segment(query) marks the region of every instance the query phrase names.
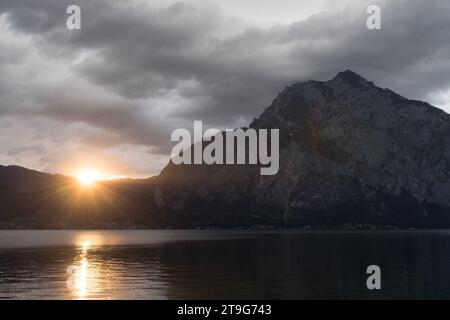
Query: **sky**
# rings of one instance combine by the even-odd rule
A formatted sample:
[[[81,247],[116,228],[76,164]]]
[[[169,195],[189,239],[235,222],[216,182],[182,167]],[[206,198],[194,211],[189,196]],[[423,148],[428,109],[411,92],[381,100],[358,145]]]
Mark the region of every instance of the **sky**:
[[[100,169],[107,177],[146,177],[157,174],[167,164],[173,144],[170,140],[171,132],[177,128],[193,129],[193,120],[202,120],[205,127],[223,129],[245,126],[269,106],[278,93],[293,82],[309,80],[328,80],[340,71],[351,69],[381,87],[387,87],[411,99],[424,100],[450,113],[450,2],[446,0],[335,1],[325,0],[308,1],[304,0],[190,0],[186,1],[162,0],[143,1],[69,0],[1,0],[0,5],[0,165],[18,165],[47,172],[73,175],[85,168]],[[381,8],[381,30],[369,30],[366,25],[367,8],[372,3]],[[81,30],[68,30],[66,8],[73,4],[79,5],[81,12]]]

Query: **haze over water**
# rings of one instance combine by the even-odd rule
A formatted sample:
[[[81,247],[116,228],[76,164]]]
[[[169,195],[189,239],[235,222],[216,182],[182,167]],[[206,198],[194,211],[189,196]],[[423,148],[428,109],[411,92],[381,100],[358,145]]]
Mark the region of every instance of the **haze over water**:
[[[381,298],[450,298],[450,231],[339,231],[327,232],[304,231],[263,232],[247,231],[158,231],[151,230],[115,231],[0,231],[0,299],[231,299],[253,299],[270,298],[274,299]],[[369,291],[366,287],[366,267],[372,264],[380,265],[382,273],[382,291]]]

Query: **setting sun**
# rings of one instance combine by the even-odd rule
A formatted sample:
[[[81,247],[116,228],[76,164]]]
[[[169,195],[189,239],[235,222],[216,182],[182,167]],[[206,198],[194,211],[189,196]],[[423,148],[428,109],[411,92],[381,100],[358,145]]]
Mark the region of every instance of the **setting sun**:
[[[82,185],[89,186],[91,186],[95,181],[100,180],[102,179],[102,175],[99,173],[95,171],[90,170],[86,170],[81,172],[76,176],[79,181]]]

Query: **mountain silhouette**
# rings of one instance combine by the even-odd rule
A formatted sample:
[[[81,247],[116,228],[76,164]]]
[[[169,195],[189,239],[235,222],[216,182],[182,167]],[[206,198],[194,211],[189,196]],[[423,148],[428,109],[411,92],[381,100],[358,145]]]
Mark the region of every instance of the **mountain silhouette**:
[[[72,178],[44,174],[16,167],[0,167],[0,199],[8,204],[0,207],[0,220],[5,225],[14,227],[24,223],[31,227],[145,226],[150,227],[246,227],[254,225],[269,225],[287,227],[311,226],[316,227],[339,226],[346,224],[389,225],[404,227],[450,227],[450,115],[428,103],[405,98],[388,89],[380,88],[348,69],[328,81],[309,81],[296,83],[284,89],[261,115],[250,124],[251,129],[280,129],[280,170],[274,176],[260,176],[259,165],[176,165],[171,162],[164,168],[159,176],[143,180],[129,180],[100,182],[105,198],[96,195],[95,206],[78,205],[68,206],[65,201],[73,201],[74,183]],[[61,198],[51,196],[58,190],[65,195]]]

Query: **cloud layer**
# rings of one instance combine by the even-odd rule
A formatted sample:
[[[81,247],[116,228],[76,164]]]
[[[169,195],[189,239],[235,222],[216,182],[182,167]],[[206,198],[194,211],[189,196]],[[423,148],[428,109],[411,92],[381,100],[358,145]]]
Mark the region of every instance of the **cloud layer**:
[[[253,0],[224,5],[211,1],[77,1],[81,8],[82,30],[66,29],[66,8],[72,1],[48,0],[2,0],[0,8],[0,164],[14,163],[43,170],[69,172],[71,168],[98,162],[110,162],[110,170],[117,174],[143,176],[157,173],[167,161],[170,152],[170,131],[179,127],[191,128],[193,120],[202,120],[209,126],[224,128],[244,125],[268,106],[279,91],[293,82],[310,79],[325,80],[344,69],[352,69],[381,86],[390,88],[408,97],[428,101],[450,111],[450,4],[447,0],[436,1],[402,0],[378,1],[382,15],[382,30],[367,30],[366,25],[368,1],[318,1],[313,7],[308,1],[260,2]]]

